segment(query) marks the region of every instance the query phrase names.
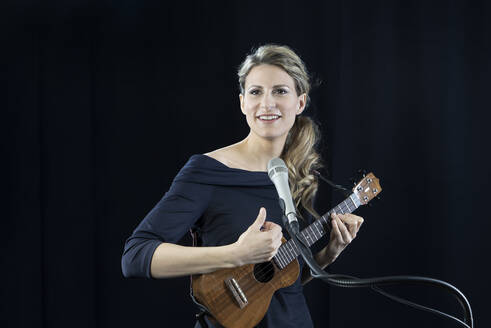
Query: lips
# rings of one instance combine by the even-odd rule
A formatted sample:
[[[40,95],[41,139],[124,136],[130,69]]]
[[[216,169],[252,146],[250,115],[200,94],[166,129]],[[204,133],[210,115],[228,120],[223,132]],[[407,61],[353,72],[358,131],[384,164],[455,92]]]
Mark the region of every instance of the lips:
[[[281,118],[281,115],[273,114],[266,114],[264,115],[260,115],[256,117],[259,119],[259,120],[268,122],[277,120],[277,119]]]

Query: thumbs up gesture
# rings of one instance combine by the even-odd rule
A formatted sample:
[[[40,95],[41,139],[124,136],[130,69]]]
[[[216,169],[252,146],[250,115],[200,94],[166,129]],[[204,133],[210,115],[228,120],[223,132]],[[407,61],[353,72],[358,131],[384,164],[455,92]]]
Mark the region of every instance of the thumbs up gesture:
[[[266,208],[261,207],[258,215],[256,219],[252,224],[238,239],[234,244],[239,266],[247,264],[265,262],[271,260],[277,252],[282,243],[282,231],[281,226],[272,222],[266,221]]]

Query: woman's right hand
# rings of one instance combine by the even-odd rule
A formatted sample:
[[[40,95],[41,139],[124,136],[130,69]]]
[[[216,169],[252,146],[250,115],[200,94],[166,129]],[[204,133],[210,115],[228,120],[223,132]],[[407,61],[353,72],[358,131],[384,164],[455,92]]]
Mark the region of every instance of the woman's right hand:
[[[236,251],[238,266],[253,263],[261,263],[271,260],[276,254],[282,243],[282,229],[279,225],[269,221],[265,222],[266,216],[266,209],[261,206],[258,216],[254,222],[238,239],[234,244]]]

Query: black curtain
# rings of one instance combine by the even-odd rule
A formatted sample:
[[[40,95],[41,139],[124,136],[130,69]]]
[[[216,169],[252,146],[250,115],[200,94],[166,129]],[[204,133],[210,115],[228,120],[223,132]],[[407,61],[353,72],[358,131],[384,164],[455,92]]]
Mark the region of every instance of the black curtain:
[[[491,5],[486,1],[310,1],[252,2],[74,1],[2,1],[2,106],[3,173],[6,215],[2,217],[2,327],[151,327],[193,326],[195,309],[188,295],[188,278],[161,280],[123,279],[120,264],[124,240],[167,190],[174,176],[192,154],[203,153],[241,140],[249,130],[239,109],[236,68],[252,47],[271,42],[290,45],[300,54],[317,80],[323,81],[312,93],[312,104],[306,113],[319,121],[323,136],[322,151],[330,178],[345,185],[360,167],[374,172],[383,186],[382,199],[371,208],[363,207],[357,213],[366,219],[360,234],[328,270],[363,277],[403,274],[422,275],[442,279],[455,285],[467,295],[473,307],[477,327],[491,326],[491,318],[487,310],[489,245],[486,239],[491,224],[488,212],[489,160]],[[339,289],[314,280],[304,288],[316,327],[458,327],[454,322],[396,304],[367,289]],[[387,287],[391,292],[462,317],[461,310],[449,294],[426,286]],[[321,185],[316,209],[323,213],[342,198],[325,185]]]

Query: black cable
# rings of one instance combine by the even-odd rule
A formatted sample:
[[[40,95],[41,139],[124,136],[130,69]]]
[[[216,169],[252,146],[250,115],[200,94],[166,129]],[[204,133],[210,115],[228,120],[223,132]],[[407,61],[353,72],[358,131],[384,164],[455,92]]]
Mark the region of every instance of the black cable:
[[[470,305],[464,295],[456,288],[450,284],[440,280],[425,277],[409,276],[394,276],[366,279],[362,279],[350,276],[337,274],[333,275],[326,274],[320,275],[311,272],[312,276],[315,278],[326,280],[331,284],[338,287],[370,287],[375,291],[395,301],[415,308],[437,314],[456,321],[465,327],[469,328],[473,327],[473,320]],[[440,287],[444,286],[449,288],[457,298],[464,309],[466,316],[466,321],[471,324],[469,325],[457,318],[433,308],[424,306],[391,294],[379,288],[379,285],[401,284],[402,283],[421,283],[433,285]],[[332,277],[347,278],[355,284],[346,284],[347,280],[339,280]]]
[[[319,171],[315,170],[313,170],[313,173],[322,180],[327,183],[335,189],[341,191],[345,197],[349,197],[351,193],[351,191],[342,185],[336,184],[328,179],[322,176]]]
[[[435,309],[418,304],[405,299],[394,295],[387,292],[375,286],[372,286],[372,290],[373,290],[388,298],[405,305],[410,306],[414,308],[426,311],[432,313],[440,315],[456,321],[461,325],[465,327],[470,328],[471,327],[464,322],[457,318]]]
[[[300,233],[293,233],[288,222],[287,218],[283,215],[283,223],[291,237],[296,243],[305,262],[310,267],[312,278],[318,278],[332,285],[339,287],[352,288],[369,287],[380,294],[400,303],[410,306],[414,308],[430,312],[454,320],[461,325],[467,328],[474,328],[473,319],[471,306],[462,292],[452,285],[446,282],[436,279],[426,277],[410,276],[393,276],[362,279],[346,275],[336,274],[330,274],[324,271],[314,259],[311,251],[306,241]],[[411,283],[428,284],[446,289],[452,293],[457,299],[464,310],[465,318],[465,322],[455,317],[438,310],[415,303],[389,293],[379,288],[379,286],[398,284],[403,283]]]
[[[309,247],[301,235],[296,233],[292,234],[287,223],[285,225],[290,235],[296,242],[299,247],[302,256],[310,268],[312,277],[321,279],[326,281],[330,284],[340,287],[370,287],[378,293],[402,304],[443,316],[454,320],[465,327],[473,328],[473,321],[472,310],[470,304],[462,292],[452,285],[446,282],[436,279],[424,277],[410,276],[395,276],[376,278],[362,279],[346,275],[335,275],[329,274],[322,270],[313,257]],[[464,310],[466,323],[455,317],[435,309],[418,304],[391,294],[379,288],[378,285],[384,285],[400,283],[423,283],[445,288],[451,292],[457,299]],[[344,194],[349,196],[350,192],[346,187],[337,184],[322,176],[319,171],[315,170],[312,172],[319,178],[330,185],[336,190]],[[338,280],[333,277],[346,278],[350,280]]]

